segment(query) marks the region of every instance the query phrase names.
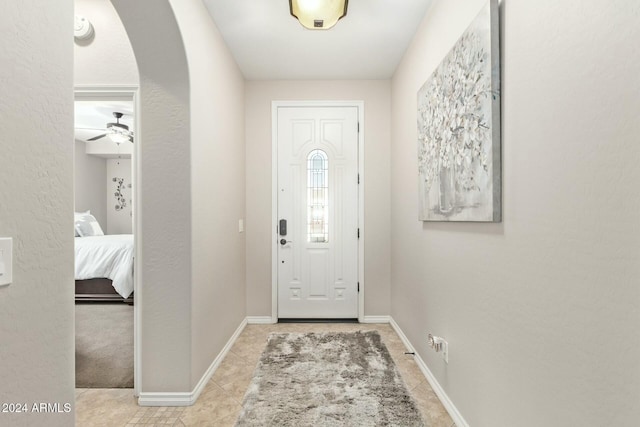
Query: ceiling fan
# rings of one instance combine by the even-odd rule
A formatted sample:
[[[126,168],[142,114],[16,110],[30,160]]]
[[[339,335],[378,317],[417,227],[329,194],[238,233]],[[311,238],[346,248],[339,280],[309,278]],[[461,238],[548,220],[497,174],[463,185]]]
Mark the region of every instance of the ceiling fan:
[[[117,119],[115,123],[111,122],[106,124],[106,133],[87,139],[87,141],[93,141],[109,136],[111,140],[119,144],[128,141],[133,143],[133,132],[129,130],[129,126],[125,124],[119,122],[120,119],[124,114],[120,112],[113,112],[112,114]]]

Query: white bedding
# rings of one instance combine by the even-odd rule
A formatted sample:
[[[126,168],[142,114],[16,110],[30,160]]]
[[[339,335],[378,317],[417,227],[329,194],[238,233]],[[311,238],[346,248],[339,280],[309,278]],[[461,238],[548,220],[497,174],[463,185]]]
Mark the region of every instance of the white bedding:
[[[128,298],[133,291],[133,235],[106,235],[102,236],[75,237],[75,280],[83,280],[97,278],[108,278],[112,280],[115,290],[124,298]]]

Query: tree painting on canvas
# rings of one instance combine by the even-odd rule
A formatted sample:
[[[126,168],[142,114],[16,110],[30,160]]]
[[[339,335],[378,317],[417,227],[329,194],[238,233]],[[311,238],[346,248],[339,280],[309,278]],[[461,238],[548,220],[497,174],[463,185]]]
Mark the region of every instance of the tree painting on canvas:
[[[501,222],[500,105],[498,11],[497,0],[490,0],[463,34],[419,91],[417,104],[419,196],[419,219],[425,221],[474,221]]]

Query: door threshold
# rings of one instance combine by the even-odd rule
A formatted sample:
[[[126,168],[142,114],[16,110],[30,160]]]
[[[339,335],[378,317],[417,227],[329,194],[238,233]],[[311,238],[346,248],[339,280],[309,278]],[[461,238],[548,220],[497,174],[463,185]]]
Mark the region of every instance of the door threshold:
[[[277,323],[359,323],[359,320],[356,318],[347,318],[343,319],[329,318],[279,318]]]

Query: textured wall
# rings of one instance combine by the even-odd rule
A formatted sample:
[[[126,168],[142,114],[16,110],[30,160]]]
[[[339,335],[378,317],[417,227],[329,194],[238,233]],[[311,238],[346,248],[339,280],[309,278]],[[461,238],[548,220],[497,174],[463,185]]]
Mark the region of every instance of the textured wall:
[[[388,315],[390,311],[390,265],[389,230],[390,216],[389,195],[390,97],[390,81],[386,80],[368,81],[248,81],[246,87],[246,140],[247,276],[247,314],[251,316],[271,316],[271,261],[272,233],[271,214],[272,100],[363,100],[365,115],[364,133],[365,185],[365,315]]]
[[[94,86],[122,85],[139,85],[139,75],[133,49],[123,24],[110,0],[75,0],[75,14],[83,16],[93,24],[95,34],[92,39],[84,41],[78,39],[74,43],[74,84]],[[75,174],[75,189],[77,209],[97,211],[96,217],[105,232],[110,234],[131,233],[131,221],[119,221],[122,212],[115,213],[113,208],[114,200],[111,182],[103,182],[107,179],[105,159],[81,154],[76,141]],[[93,192],[95,187],[95,178],[101,172],[103,176],[101,182],[100,201],[96,200],[96,196]]]
[[[238,220],[244,217],[245,192],[244,175],[245,166],[244,121],[244,79],[203,4],[200,0],[171,1],[183,37],[188,61],[191,90],[191,190],[192,216],[192,284],[191,323],[192,348],[191,387],[196,384],[245,317],[245,250],[244,233],[238,233]]]
[[[140,209],[141,227],[138,244],[142,247],[143,267],[137,276],[138,291],[141,295],[141,363],[142,377],[141,392],[191,392],[190,376],[191,244],[190,148],[189,78],[184,48],[174,14],[168,1],[140,0],[133,2],[125,0],[112,0],[126,29],[135,53],[140,75],[140,163],[141,180]]]
[[[139,75],[133,50],[122,22],[115,9],[109,0],[75,0],[75,13],[88,19],[93,25],[95,34],[93,39],[74,42],[74,84],[79,85],[139,85]]]
[[[640,238],[639,147],[640,121],[636,118],[640,107],[640,4],[633,1],[553,1],[531,2],[504,0],[501,5],[502,33],[503,224],[423,223],[417,221],[416,92],[483,5],[484,0],[437,1],[425,18],[392,82],[392,159],[391,163],[392,249],[392,314],[471,426],[634,426],[640,418],[640,287]],[[449,339],[449,365],[426,347],[426,334],[431,332]]]
[[[75,210],[79,212],[90,210],[92,214],[97,220],[105,232],[107,224],[107,187],[105,183],[107,178],[106,165],[106,159],[86,154],[86,145],[84,141],[75,140],[74,173],[74,198]]]
[[[69,0],[50,2],[26,0],[19,2],[5,2],[0,15],[0,126],[0,237],[14,237],[13,285],[0,287],[0,403],[27,403],[30,410],[33,403],[54,403],[74,405],[73,240],[72,234],[73,222],[73,64],[73,2]],[[0,414],[0,426],[68,426],[74,424],[73,413],[58,413]]]

